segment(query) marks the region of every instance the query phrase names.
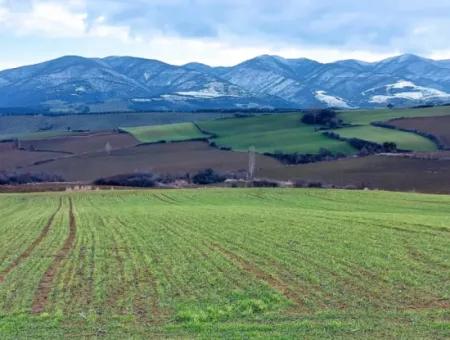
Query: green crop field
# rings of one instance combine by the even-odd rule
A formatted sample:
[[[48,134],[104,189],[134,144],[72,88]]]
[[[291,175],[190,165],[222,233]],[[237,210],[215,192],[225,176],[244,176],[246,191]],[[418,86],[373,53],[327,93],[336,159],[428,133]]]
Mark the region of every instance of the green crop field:
[[[347,123],[358,125],[360,124],[367,125],[373,122],[381,122],[396,118],[417,117],[428,117],[437,116],[450,115],[450,106],[438,106],[436,107],[410,109],[412,108],[402,109],[383,109],[361,110],[344,111],[339,113],[339,116]]]
[[[166,142],[183,141],[205,138],[209,136],[204,134],[192,123],[182,123],[151,126],[144,126],[125,128],[120,129],[131,134],[142,143],[152,143],[164,141]]]
[[[395,142],[399,148],[406,150],[417,151],[433,151],[437,150],[437,146],[431,140],[414,133],[388,129],[372,126],[371,123],[376,122],[385,122],[395,118],[412,117],[430,117],[450,115],[450,106],[442,106],[438,107],[422,108],[410,109],[386,109],[364,110],[356,110],[339,112],[339,117],[346,123],[358,126],[356,127],[345,128],[334,131],[344,138],[357,138],[381,144],[385,142]]]
[[[184,190],[113,191],[0,195],[0,335],[1,339],[82,337],[131,338],[356,338],[448,338],[450,334],[450,196],[379,192],[300,189],[192,189]]]
[[[381,144],[385,142],[392,142],[396,143],[399,149],[415,151],[433,151],[437,150],[437,146],[431,140],[417,134],[373,126],[370,125],[358,126],[333,130],[342,137],[347,138],[356,138]]]
[[[68,131],[62,131],[50,130],[48,131],[32,132],[28,133],[18,134],[8,134],[0,135],[0,141],[2,140],[6,140],[18,138],[20,140],[24,141],[37,140],[41,140],[50,138],[67,136],[76,135],[80,133]]]
[[[280,151],[286,153],[318,153],[322,147],[333,152],[339,152],[347,154],[354,152],[353,148],[345,142],[334,140],[325,136],[320,132],[315,131],[315,127],[301,123],[301,114],[296,113],[294,114],[278,114],[244,118],[224,119],[197,122],[202,130],[218,137],[211,139],[218,145],[224,147],[229,147],[237,151],[247,151],[250,146],[254,146],[257,152],[271,152]]]

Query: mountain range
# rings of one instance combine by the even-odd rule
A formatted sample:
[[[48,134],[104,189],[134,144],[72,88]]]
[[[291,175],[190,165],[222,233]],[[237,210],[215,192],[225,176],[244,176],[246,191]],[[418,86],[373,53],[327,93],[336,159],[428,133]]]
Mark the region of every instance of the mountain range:
[[[344,60],[331,63],[322,63],[308,59],[288,59],[277,56],[263,55],[230,67],[213,67],[199,63],[191,63],[180,66],[171,65],[157,60],[129,57],[86,58],[77,56],[67,56],[34,65],[0,71],[0,107],[2,111],[87,112],[140,110],[197,110],[201,109],[302,108],[337,107],[341,108],[378,107],[389,105],[402,106],[446,103],[450,102],[450,60],[433,60],[410,54],[406,54],[372,63],[356,60]]]

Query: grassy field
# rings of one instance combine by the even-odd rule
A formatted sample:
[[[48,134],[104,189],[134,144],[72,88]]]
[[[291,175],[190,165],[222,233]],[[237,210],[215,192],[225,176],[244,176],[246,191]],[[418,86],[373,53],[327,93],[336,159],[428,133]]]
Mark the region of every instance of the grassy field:
[[[390,120],[396,118],[426,117],[450,115],[450,106],[440,106],[436,107],[411,109],[412,108],[402,109],[385,109],[363,110],[359,110],[345,111],[338,114],[345,122],[357,125],[359,124],[364,125],[368,125],[372,122],[380,122]]]
[[[144,126],[125,128],[120,129],[127,132],[143,143],[154,143],[164,141],[164,142],[185,141],[205,138],[210,137],[203,133],[192,123],[188,122],[189,123],[182,123],[151,126]]]
[[[450,266],[450,197],[426,195],[357,191],[256,189],[166,190],[0,195],[0,259],[0,331],[2,339],[83,337],[131,338],[167,337],[234,338],[264,337],[269,338],[445,338],[450,336],[449,318],[450,288],[448,277]]]
[[[347,138],[356,138],[381,144],[385,142],[394,142],[399,149],[414,151],[433,151],[437,150],[437,146],[431,140],[414,133],[406,132],[385,128],[377,127],[369,125],[359,126],[337,129],[333,131],[337,133],[342,137]]]
[[[399,148],[414,151],[432,151],[437,150],[437,146],[430,140],[426,138],[413,133],[406,132],[386,129],[378,127],[370,126],[374,122],[383,122],[398,118],[425,117],[443,116],[450,114],[450,106],[443,106],[439,107],[410,109],[386,109],[364,110],[356,110],[340,112],[339,117],[346,123],[354,125],[358,125],[358,127],[345,128],[334,131],[345,138],[358,138],[382,144],[384,142],[395,142]]]
[[[267,115],[245,118],[224,119],[203,121],[198,123],[202,130],[217,136],[217,138],[212,139],[218,146],[229,147],[237,151],[247,151],[250,146],[254,146],[257,152],[270,152],[281,151],[287,153],[318,153],[321,148],[325,148],[333,152],[339,152],[347,154],[351,154],[355,150],[345,142],[330,139],[319,132],[315,131],[315,127],[301,123],[301,114],[295,113],[293,114],[285,114]]]
[[[6,140],[18,138],[22,141],[43,140],[51,138],[62,137],[70,136],[80,134],[75,132],[56,130],[51,130],[47,131],[44,131],[24,133],[14,134],[6,134],[0,135],[0,141],[2,140]]]

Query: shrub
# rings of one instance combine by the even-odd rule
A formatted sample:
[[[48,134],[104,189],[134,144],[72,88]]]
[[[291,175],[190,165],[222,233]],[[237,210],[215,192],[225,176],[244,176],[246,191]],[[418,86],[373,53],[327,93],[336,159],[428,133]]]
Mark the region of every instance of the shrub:
[[[61,176],[53,174],[43,173],[27,173],[5,172],[0,172],[0,185],[16,185],[34,183],[57,182],[64,182],[64,180]]]
[[[208,169],[202,170],[195,174],[192,178],[193,183],[203,185],[218,183],[224,182],[226,180],[225,176],[223,176],[219,174],[209,167]]]
[[[337,113],[331,109],[325,109],[321,110],[311,110],[304,114],[301,120],[304,124],[322,125],[328,128],[335,128],[339,127],[343,125],[343,121],[337,117]]]
[[[360,154],[365,155],[379,153],[387,152],[391,153],[393,152],[397,152],[398,150],[396,143],[392,142],[387,142],[380,144],[356,138],[348,139],[349,144],[360,151]]]
[[[100,185],[118,186],[141,187],[155,187],[157,184],[157,177],[151,173],[136,173],[132,174],[126,174],[114,176],[106,178],[101,178],[96,180],[93,184]]]
[[[265,153],[265,155],[273,157],[286,164],[303,164],[316,162],[323,161],[333,160],[345,157],[345,154],[339,153],[334,154],[329,149],[321,148],[318,154],[303,154],[297,153],[287,154],[279,151],[272,154],[270,153]]]
[[[270,188],[279,187],[280,185],[280,183],[278,181],[263,179],[259,180],[255,180],[251,182],[252,186],[255,187],[265,187]]]

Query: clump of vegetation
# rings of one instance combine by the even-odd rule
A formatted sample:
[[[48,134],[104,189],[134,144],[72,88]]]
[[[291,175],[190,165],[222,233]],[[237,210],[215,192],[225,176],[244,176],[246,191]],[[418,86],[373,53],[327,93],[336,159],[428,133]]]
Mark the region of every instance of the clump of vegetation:
[[[226,177],[216,172],[213,169],[210,168],[203,170],[200,171],[192,177],[192,182],[196,184],[205,185],[224,182],[226,179]]]
[[[393,153],[401,151],[405,150],[399,150],[396,143],[392,142],[385,142],[381,144],[365,140],[358,138],[347,138],[341,137],[338,133],[330,131],[323,132],[323,134],[330,138],[337,139],[337,140],[346,141],[353,147],[359,151],[359,155],[367,155],[379,153]]]
[[[321,125],[327,128],[337,128],[343,126],[343,121],[337,117],[337,113],[331,109],[323,109],[319,110],[310,110],[302,116],[301,122],[305,124],[316,125]]]
[[[349,144],[359,150],[359,155],[367,155],[379,153],[394,153],[399,151],[395,142],[385,142],[382,144],[371,142],[356,138],[352,138],[348,140]]]
[[[118,175],[106,178],[102,178],[98,179],[93,183],[96,185],[118,186],[139,187],[153,187],[157,186],[158,181],[158,177],[151,173],[134,173],[132,174],[126,174]]]
[[[318,154],[312,154],[290,153],[285,153],[278,151],[272,154],[270,153],[266,153],[264,154],[275,158],[285,164],[304,164],[322,161],[327,161],[334,160],[345,157],[346,155],[342,153],[334,153],[325,148],[321,148]]]
[[[5,172],[0,172],[0,185],[17,185],[33,183],[58,182],[64,182],[64,180],[61,176],[53,174],[43,173],[27,173]]]

